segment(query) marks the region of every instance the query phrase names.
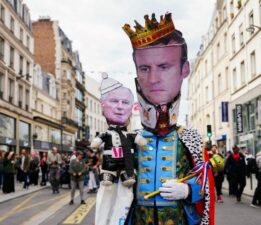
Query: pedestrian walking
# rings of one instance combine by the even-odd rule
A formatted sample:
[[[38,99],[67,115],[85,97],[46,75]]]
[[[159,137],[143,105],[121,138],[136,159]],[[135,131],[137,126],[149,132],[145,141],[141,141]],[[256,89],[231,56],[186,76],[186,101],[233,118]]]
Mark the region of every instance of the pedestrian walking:
[[[6,152],[4,156],[3,166],[4,178],[3,185],[2,189],[4,194],[11,193],[11,192],[15,192],[14,178],[15,172],[15,168],[14,164],[15,164],[14,158],[15,160],[15,155],[13,151],[9,151],[11,152]]]
[[[261,151],[259,151],[256,155],[256,167],[257,169],[256,174],[257,182],[257,186],[255,190],[251,205],[251,207],[258,208],[260,208],[261,204]]]
[[[79,188],[81,203],[82,204],[86,204],[83,198],[83,186],[84,188],[83,181],[83,177],[85,170],[85,164],[83,160],[83,154],[81,151],[77,151],[79,152],[76,152],[76,158],[71,160],[70,163],[70,165],[69,172],[71,176],[71,200],[69,204],[71,205],[74,204],[74,199],[75,191],[77,187]]]
[[[61,155],[57,152],[57,148],[55,147],[53,147],[51,152],[48,153],[47,164],[48,162],[49,168],[49,174],[50,180],[49,178],[52,188],[53,194],[58,193],[59,193],[59,189],[60,171],[60,166],[62,162],[61,159]]]
[[[97,166],[99,163],[97,156],[95,154],[92,149],[88,148],[87,150],[88,162],[87,164],[89,173],[88,188],[88,193],[92,193],[96,192],[97,187],[97,183],[95,177],[95,170],[99,169],[97,167]]]
[[[218,148],[217,145],[213,145],[211,151],[212,151],[212,155],[210,161],[212,161],[216,162],[211,164],[217,166],[213,167],[213,172],[215,184],[216,192],[216,198],[217,202],[222,203],[223,203],[222,192],[222,184],[224,180],[224,158],[222,154],[218,152]]]
[[[34,184],[35,186],[38,185],[39,173],[39,158],[34,151],[31,151],[31,157],[29,171],[30,180],[30,184]]]
[[[23,187],[24,189],[28,189],[29,188],[30,180],[29,172],[30,168],[30,158],[27,151],[25,150],[27,149],[22,149],[21,151],[21,155],[19,159],[20,163],[20,168],[22,179],[24,183]]]
[[[239,153],[239,148],[236,146],[233,147],[233,152],[228,158],[226,162],[226,172],[229,177],[230,177],[231,183],[232,192],[235,193],[237,199],[237,203],[241,201],[241,196],[243,192],[244,188],[246,184],[246,166],[245,159],[244,155],[240,152]]]
[[[40,167],[42,175],[41,183],[40,184],[41,186],[45,186],[47,181],[47,174],[48,168],[47,159],[47,155],[45,152],[42,155],[41,159],[40,157]]]

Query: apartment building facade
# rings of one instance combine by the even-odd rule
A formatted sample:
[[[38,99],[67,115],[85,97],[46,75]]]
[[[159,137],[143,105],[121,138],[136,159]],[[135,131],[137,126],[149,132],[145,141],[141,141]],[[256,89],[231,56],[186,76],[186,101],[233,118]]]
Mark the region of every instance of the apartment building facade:
[[[44,71],[54,76],[56,87],[57,108],[56,113],[61,125],[61,127],[53,126],[53,128],[58,141],[60,139],[59,149],[65,151],[70,151],[75,148],[75,143],[76,139],[84,134],[80,130],[85,129],[84,113],[86,108],[84,94],[85,90],[84,85],[84,76],[79,59],[79,56],[77,52],[73,52],[71,40],[66,35],[59,25],[57,21],[53,21],[49,18],[42,18],[32,24],[33,32],[35,39],[35,51],[34,58],[36,63],[40,65]]]
[[[212,129],[212,143],[217,143],[222,152],[236,144],[243,148],[247,148],[254,153],[260,150],[260,124],[261,116],[260,101],[261,89],[260,84],[261,80],[260,75],[261,71],[259,66],[256,62],[260,59],[260,47],[261,29],[260,25],[261,17],[261,1],[250,0],[246,1],[221,0],[216,2],[215,8],[208,33],[204,36],[200,50],[194,64],[191,75],[189,79],[189,113],[189,124],[200,129],[205,141],[208,141],[207,132],[207,125],[211,125]],[[252,24],[255,29],[248,32]]]
[[[22,3],[22,0],[0,0],[0,149],[3,150],[8,151],[12,150],[18,152],[23,148],[30,150],[32,147],[32,129],[33,119],[31,107],[32,78],[33,66],[33,39],[30,15],[28,7]]]
[[[100,100],[100,92],[99,87],[100,89],[100,83],[92,78],[90,76],[86,75],[86,85],[87,93],[86,97],[87,107],[86,115],[87,127],[86,139],[90,141],[91,142],[98,132],[103,132],[108,128],[106,120],[102,113],[101,105]]]

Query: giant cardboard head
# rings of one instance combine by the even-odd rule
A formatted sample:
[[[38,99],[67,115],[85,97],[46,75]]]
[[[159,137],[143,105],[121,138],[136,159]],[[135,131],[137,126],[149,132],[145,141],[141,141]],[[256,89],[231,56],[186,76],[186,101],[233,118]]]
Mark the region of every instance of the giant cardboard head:
[[[154,13],[150,19],[148,15],[144,15],[145,23],[145,27],[141,26],[136,20],[135,22],[134,31],[127,23],[123,28],[128,35],[131,41],[133,49],[133,57],[137,73],[136,83],[137,89],[138,99],[140,106],[141,120],[144,127],[157,133],[158,129],[163,128],[162,134],[166,134],[170,128],[176,125],[178,114],[181,87],[183,79],[187,77],[190,71],[189,64],[187,60],[187,46],[181,32],[175,29],[175,27],[171,17],[171,13],[166,13],[164,17],[160,16],[160,22],[157,21]]]
[[[100,90],[101,90],[101,103],[103,115],[104,115],[107,121],[108,125],[115,125],[124,126],[128,125],[130,117],[132,112],[133,100],[133,96],[131,91],[127,88],[117,81],[111,78],[110,77],[109,79],[107,74],[103,74],[103,79]]]

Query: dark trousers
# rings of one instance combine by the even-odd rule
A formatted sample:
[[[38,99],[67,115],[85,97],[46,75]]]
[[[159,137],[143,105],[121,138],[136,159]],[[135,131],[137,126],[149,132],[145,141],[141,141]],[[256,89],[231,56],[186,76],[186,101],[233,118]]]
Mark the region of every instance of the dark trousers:
[[[47,169],[41,169],[42,173],[42,176],[41,185],[46,185],[47,177]]]
[[[224,179],[224,175],[222,173],[218,173],[215,177],[214,175],[215,185],[217,196],[222,195],[222,184]]]
[[[50,181],[52,188],[53,191],[59,191],[59,187],[60,173],[60,168],[58,167],[50,167],[50,172],[49,170],[50,176]]]
[[[246,177],[244,176],[235,176],[231,178],[231,182],[233,193],[235,193],[237,198],[240,199],[243,192],[244,188],[246,185]]]
[[[29,187],[30,181],[29,172],[27,172],[21,171],[23,179],[24,184],[23,187],[24,189],[25,187],[25,189]]]
[[[261,173],[260,171],[257,175],[257,177],[258,183],[256,188],[254,194],[252,201],[252,204],[258,205],[257,204],[261,205]]]
[[[3,190],[3,193],[8,193],[15,192],[14,179],[14,174],[12,173],[4,173],[4,178],[2,190]]]

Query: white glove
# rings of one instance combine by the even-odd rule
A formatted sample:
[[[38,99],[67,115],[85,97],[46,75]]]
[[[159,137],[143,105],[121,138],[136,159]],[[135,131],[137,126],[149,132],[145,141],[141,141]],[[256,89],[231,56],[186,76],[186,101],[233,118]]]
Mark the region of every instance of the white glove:
[[[163,185],[159,189],[161,197],[166,200],[178,200],[185,199],[188,197],[189,193],[189,185],[185,183],[179,183],[175,181],[177,180],[169,180],[162,184]]]

